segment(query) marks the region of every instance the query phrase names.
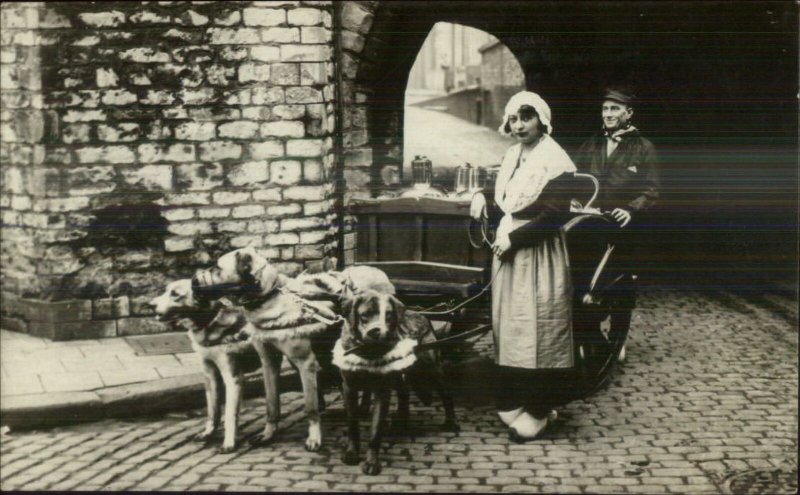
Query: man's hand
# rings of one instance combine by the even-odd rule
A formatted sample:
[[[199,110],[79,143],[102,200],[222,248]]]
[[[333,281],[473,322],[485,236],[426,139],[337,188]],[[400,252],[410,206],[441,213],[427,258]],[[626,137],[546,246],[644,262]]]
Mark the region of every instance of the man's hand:
[[[611,213],[612,217],[620,224],[620,228],[624,228],[631,220],[631,214],[626,210],[619,208],[615,208]]]
[[[492,250],[497,257],[501,257],[511,248],[511,244],[508,235],[498,235],[498,236],[495,242],[492,246]]]

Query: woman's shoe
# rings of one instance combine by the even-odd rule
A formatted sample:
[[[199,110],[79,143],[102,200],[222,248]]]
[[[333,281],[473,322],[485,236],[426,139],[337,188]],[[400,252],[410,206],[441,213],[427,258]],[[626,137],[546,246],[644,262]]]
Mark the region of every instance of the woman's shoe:
[[[510,411],[498,411],[498,415],[503,423],[507,426],[510,426],[525,410],[521,407]]]
[[[509,436],[511,440],[518,443],[522,443],[534,439],[545,429],[548,424],[548,418],[538,419],[526,412],[522,412],[514,421],[510,426],[509,432]]]

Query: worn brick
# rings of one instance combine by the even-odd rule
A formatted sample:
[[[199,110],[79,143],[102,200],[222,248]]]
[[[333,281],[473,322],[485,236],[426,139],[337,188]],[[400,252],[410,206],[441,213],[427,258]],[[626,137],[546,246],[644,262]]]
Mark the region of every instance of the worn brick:
[[[231,209],[229,208],[220,208],[198,208],[198,214],[201,219],[216,218],[224,218],[229,216]]]
[[[125,22],[125,16],[122,12],[116,11],[108,11],[110,12],[86,13],[82,13],[78,15],[78,19],[88,26],[91,27],[115,27],[119,26]]]
[[[257,44],[261,42],[260,34],[258,29],[250,28],[211,28],[207,30],[210,37],[210,44],[230,45],[251,44]]]
[[[323,140],[318,139],[304,139],[300,140],[288,140],[286,144],[287,152],[287,156],[308,157],[319,157],[322,153]]]
[[[251,102],[255,105],[268,105],[280,103],[284,103],[285,97],[284,88],[280,87],[268,87],[260,86],[252,89],[252,95]]]
[[[267,161],[255,161],[251,162],[247,162],[234,166],[230,171],[228,175],[228,179],[232,185],[236,186],[253,185],[261,182],[265,182],[269,180],[269,166]]]
[[[270,82],[270,65],[268,64],[247,63],[241,65],[238,70],[238,80],[241,82]]]
[[[264,202],[280,202],[282,197],[281,193],[281,189],[277,187],[271,187],[273,188],[261,189],[257,190],[253,192],[253,199],[257,201]]]
[[[296,215],[302,212],[302,208],[301,205],[294,203],[284,204],[266,207],[266,212],[267,216],[271,218],[279,218],[279,217]]]
[[[140,128],[139,124],[131,123],[123,123],[115,125],[98,125],[97,130],[98,137],[101,141],[112,142],[128,142],[137,140],[140,134]]]
[[[159,189],[168,190],[172,189],[173,170],[171,165],[147,165],[129,169],[122,169],[121,172],[125,184],[129,186],[142,186],[147,189]]]
[[[371,26],[373,17],[373,15],[362,6],[354,2],[348,2],[343,5],[342,14],[342,27],[347,30],[362,34],[366,34]]]
[[[248,139],[254,137],[258,132],[259,128],[259,124],[256,122],[242,120],[226,123],[218,125],[218,132],[220,137],[225,138]]]
[[[75,150],[76,155],[80,163],[131,163],[136,160],[132,149],[126,146],[106,146],[104,147],[83,147]]]
[[[318,103],[323,102],[322,92],[316,89],[309,87],[299,87],[286,88],[285,99],[286,103],[294,104],[313,103]]]
[[[262,215],[265,213],[264,207],[260,205],[243,205],[235,207],[232,211],[230,215],[234,218],[249,218]]]
[[[284,9],[276,8],[245,8],[243,11],[243,23],[247,26],[276,26],[286,22],[286,12]]]
[[[292,121],[278,121],[274,122],[261,123],[260,132],[263,137],[303,137],[305,134],[305,129],[302,122]]]
[[[212,197],[215,204],[220,205],[240,204],[248,201],[250,197],[250,192],[234,192],[222,191],[213,193]]]
[[[251,59],[262,62],[275,62],[280,60],[280,48],[276,46],[255,46],[250,49]],[[267,73],[267,77],[269,77],[269,73]]]
[[[210,222],[200,221],[192,221],[188,222],[171,223],[167,228],[170,233],[181,236],[193,236],[197,234],[209,234],[213,232]]]
[[[285,44],[280,46],[281,52],[281,60],[288,62],[314,62],[331,60],[331,46],[324,44],[315,44],[311,45],[301,44]]]
[[[273,84],[287,86],[295,86],[300,84],[300,65],[292,63],[293,64],[273,64],[271,70],[271,81]]]
[[[291,160],[275,160],[270,165],[270,177],[272,182],[282,185],[290,185],[295,184],[301,180],[302,176],[302,166],[299,161]]]
[[[187,162],[195,160],[195,149],[193,144],[173,144],[171,145],[165,144],[145,143],[138,146],[139,159],[144,163],[163,162],[161,161],[174,162]],[[207,143],[199,145],[202,147]]]
[[[201,143],[199,146],[199,156],[201,161],[215,161],[229,159],[237,159],[241,157],[242,151],[241,145],[232,142],[220,141],[211,141],[213,142]]]
[[[206,141],[214,138],[216,131],[214,123],[194,122],[185,122],[175,127],[174,132],[175,138],[179,140],[202,141]]]
[[[277,27],[265,28],[260,30],[261,40],[265,43],[296,43],[301,41],[300,30],[295,27],[291,28]]]
[[[209,190],[220,186],[224,183],[225,175],[224,170],[222,165],[218,163],[193,163],[191,164],[186,164],[175,167],[176,185],[179,189],[192,190]]]

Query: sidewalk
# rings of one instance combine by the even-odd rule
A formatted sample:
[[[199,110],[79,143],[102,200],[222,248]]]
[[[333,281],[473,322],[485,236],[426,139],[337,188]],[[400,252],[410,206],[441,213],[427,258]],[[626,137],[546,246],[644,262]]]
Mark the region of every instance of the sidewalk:
[[[124,337],[57,342],[0,329],[0,424],[15,429],[124,416],[139,415],[204,405],[203,376],[200,362],[194,352],[138,356]],[[246,395],[254,395],[260,385],[260,372],[248,375]],[[284,363],[284,373],[290,370],[289,363]]]

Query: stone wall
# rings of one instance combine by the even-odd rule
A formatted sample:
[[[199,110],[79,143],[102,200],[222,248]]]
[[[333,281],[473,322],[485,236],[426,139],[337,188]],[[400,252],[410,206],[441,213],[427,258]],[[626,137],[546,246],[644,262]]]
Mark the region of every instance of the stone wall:
[[[332,33],[333,5],[329,2],[144,2],[2,3],[2,203],[3,211],[2,278],[4,327],[54,338],[93,337],[164,331],[151,319],[145,303],[171,279],[187,276],[226,250],[254,244],[286,273],[329,268],[336,265],[337,225],[334,209],[334,67]],[[355,129],[347,144],[354,149],[365,142]],[[348,124],[357,130],[359,119],[352,116]]]

